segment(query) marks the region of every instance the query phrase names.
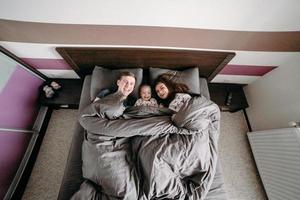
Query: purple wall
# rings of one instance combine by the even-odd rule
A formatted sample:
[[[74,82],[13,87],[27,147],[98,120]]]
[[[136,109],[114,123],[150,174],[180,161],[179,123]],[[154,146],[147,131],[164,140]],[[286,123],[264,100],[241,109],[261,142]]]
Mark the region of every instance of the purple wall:
[[[31,133],[8,132],[0,131],[0,199],[4,199],[3,198],[13,179],[15,174],[17,171],[20,163],[24,155],[32,135]]]
[[[31,129],[37,114],[37,108],[38,90],[39,86],[43,83],[43,80],[35,76],[24,69],[18,66],[9,80],[6,85],[3,89],[0,95],[0,127],[5,128]]]
[[[18,66],[12,74],[0,94],[0,128],[25,129],[31,130],[38,112],[37,102],[38,98],[38,90],[43,81],[43,80],[24,69]],[[26,133],[6,131],[0,131],[0,199],[3,199],[13,179],[28,146],[32,133]]]

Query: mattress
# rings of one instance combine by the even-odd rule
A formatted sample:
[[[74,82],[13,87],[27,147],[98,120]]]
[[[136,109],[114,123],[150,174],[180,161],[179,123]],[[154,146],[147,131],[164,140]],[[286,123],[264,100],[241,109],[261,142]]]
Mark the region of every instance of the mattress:
[[[71,145],[68,156],[67,162],[58,197],[59,200],[65,200],[70,199],[75,192],[78,191],[80,186],[83,181],[82,174],[82,144],[84,137],[84,131],[80,124],[76,122],[76,126],[72,140]],[[216,172],[213,183],[209,192],[204,200],[227,200],[226,194],[224,188],[224,183],[220,166],[219,161],[216,170]],[[86,76],[83,85],[79,107],[79,112],[84,108],[90,103],[91,103],[90,98],[90,90],[91,76]],[[207,84],[206,79],[200,77],[200,82],[201,94],[210,99],[210,97]]]

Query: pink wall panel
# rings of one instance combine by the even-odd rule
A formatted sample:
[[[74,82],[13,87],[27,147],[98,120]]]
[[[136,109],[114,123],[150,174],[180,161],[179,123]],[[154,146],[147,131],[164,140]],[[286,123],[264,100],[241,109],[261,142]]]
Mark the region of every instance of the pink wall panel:
[[[30,129],[31,129],[37,114],[38,109],[37,111],[38,88],[44,81],[20,67],[17,67],[13,73],[5,86],[0,94],[0,127],[5,128]]]
[[[28,145],[30,141],[32,135],[31,133],[9,132],[0,131],[0,199],[4,199],[3,198],[13,179],[17,171],[21,161],[26,151]]]
[[[64,69],[69,70],[73,69],[65,62],[66,61],[62,59],[58,59],[42,58],[22,58],[22,60],[29,64],[37,69]]]
[[[238,75],[255,76],[262,76],[267,73],[271,71],[277,67],[273,66],[257,66],[239,65],[227,65],[221,70],[220,74],[233,75]]]

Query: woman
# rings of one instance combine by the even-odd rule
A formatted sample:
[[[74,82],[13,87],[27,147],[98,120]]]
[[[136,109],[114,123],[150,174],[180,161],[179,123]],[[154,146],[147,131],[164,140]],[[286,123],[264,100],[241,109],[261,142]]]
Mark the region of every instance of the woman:
[[[178,112],[183,104],[191,99],[191,96],[187,93],[189,89],[188,86],[182,83],[177,83],[173,80],[176,78],[174,74],[164,73],[157,78],[154,85],[157,96],[161,105],[170,109],[175,112]]]

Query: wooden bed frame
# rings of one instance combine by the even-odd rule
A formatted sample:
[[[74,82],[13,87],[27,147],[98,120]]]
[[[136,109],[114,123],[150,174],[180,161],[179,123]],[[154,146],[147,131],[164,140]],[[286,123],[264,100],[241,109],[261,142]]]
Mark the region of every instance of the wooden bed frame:
[[[108,48],[100,47],[102,48],[79,47],[57,47],[56,49],[63,58],[82,79],[86,74],[91,74],[95,66],[99,66],[113,69],[122,68],[141,68],[146,69],[150,67],[156,67],[174,69],[183,69],[191,67],[199,67],[199,77],[205,77],[210,82],[235,55],[235,52],[198,51],[194,50],[183,50],[163,49],[141,48]]]

